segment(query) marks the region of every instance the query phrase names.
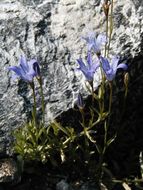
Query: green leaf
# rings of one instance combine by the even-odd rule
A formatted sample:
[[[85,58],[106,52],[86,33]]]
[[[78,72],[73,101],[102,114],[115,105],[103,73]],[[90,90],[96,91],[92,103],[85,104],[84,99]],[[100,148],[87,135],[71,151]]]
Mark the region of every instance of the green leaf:
[[[114,143],[114,141],[117,136],[117,134],[115,134],[112,138],[107,141],[107,146],[109,146],[113,141]]]
[[[66,129],[62,126],[61,125],[61,124],[55,121],[52,123],[53,130],[54,129],[58,129],[62,131],[62,132],[68,136],[68,133]]]
[[[92,143],[96,143],[96,139],[95,141],[92,136],[90,134],[91,131],[89,131],[85,130],[85,133],[87,137]]]

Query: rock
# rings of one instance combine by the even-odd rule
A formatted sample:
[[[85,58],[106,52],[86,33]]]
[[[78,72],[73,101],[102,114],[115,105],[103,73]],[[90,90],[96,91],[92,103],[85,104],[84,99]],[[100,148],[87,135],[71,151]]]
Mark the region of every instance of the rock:
[[[7,67],[11,65],[17,65],[19,56],[24,53],[28,59],[35,58],[40,62],[42,72],[46,109],[46,122],[47,122],[63,112],[69,110],[72,106],[73,98],[77,97],[77,94],[79,90],[83,91],[82,81],[82,77],[80,73],[75,72],[76,64],[76,60],[80,55],[85,56],[86,49],[84,41],[81,40],[81,36],[85,36],[88,31],[93,30],[97,32],[105,32],[105,19],[100,1],[86,0],[34,0],[0,0],[0,45],[0,79],[0,109],[0,155],[11,154],[11,150],[9,145],[13,139],[11,133],[11,131],[20,126],[30,117],[30,112],[32,108],[32,101],[31,92],[28,85],[22,81],[15,83],[10,79],[11,73],[8,72]],[[141,47],[143,30],[143,18],[142,14],[143,10],[142,0],[135,1],[133,0],[119,1],[115,0],[114,15],[114,26],[113,37],[111,47],[111,53],[115,54],[119,54],[126,59],[138,56],[142,51]]]
[[[57,183],[56,188],[56,190],[100,190],[98,189],[103,190],[107,190],[106,186],[102,184],[101,184],[99,189],[95,183],[87,182],[83,183],[82,185],[80,184],[79,188],[78,186],[74,184],[75,185],[71,184],[68,184],[65,180],[61,180],[61,181]]]
[[[71,190],[70,186],[65,180],[61,180],[61,181],[57,183],[56,188],[56,190]]]
[[[16,162],[12,159],[8,158],[6,159],[1,159],[0,162],[0,183],[18,183],[18,180],[19,182],[21,178],[19,177],[22,177],[18,175],[19,173],[18,168]]]
[[[95,183],[87,182],[85,183],[81,186],[80,190],[108,190],[105,185],[101,183],[99,188]]]

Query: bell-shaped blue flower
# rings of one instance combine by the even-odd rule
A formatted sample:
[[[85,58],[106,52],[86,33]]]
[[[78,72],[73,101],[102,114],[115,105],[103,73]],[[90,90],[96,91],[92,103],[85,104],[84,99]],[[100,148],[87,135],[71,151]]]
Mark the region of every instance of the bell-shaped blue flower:
[[[11,66],[8,68],[10,71],[14,71],[14,74],[12,76],[13,79],[20,78],[25,81],[28,82],[32,82],[34,77],[39,76],[40,72],[40,70],[37,60],[33,59],[27,62],[26,58],[24,57],[26,56],[21,56],[19,62],[19,66]]]
[[[119,57],[117,56],[113,56],[111,60],[111,63],[109,63],[108,59],[101,56],[100,57],[100,58],[103,70],[104,70],[107,80],[111,81],[115,78],[117,70],[117,69],[121,69],[120,68],[124,70],[127,70],[127,65],[123,63],[122,63],[118,65],[119,59]]]
[[[94,62],[92,61],[91,52],[88,52],[87,59],[87,64],[84,63],[82,59],[83,58],[77,59],[77,61],[80,67],[79,66],[78,70],[82,71],[82,72],[87,80],[88,81],[93,81],[94,74],[97,69],[100,65],[99,61],[97,60]]]
[[[102,34],[100,34],[96,37],[95,38],[95,34],[94,32],[90,32],[87,37],[83,37],[84,40],[86,40],[88,47],[88,51],[91,51],[92,48],[96,54],[100,54],[102,46],[105,45],[106,41],[107,43],[107,39],[106,35]]]

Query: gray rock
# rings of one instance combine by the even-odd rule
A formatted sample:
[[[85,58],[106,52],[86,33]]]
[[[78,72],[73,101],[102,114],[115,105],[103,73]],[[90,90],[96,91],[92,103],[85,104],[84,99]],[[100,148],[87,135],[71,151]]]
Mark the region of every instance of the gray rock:
[[[16,162],[12,159],[3,159],[1,160],[0,161],[0,183],[16,183],[14,182],[18,183],[19,180],[20,182],[21,176],[17,174],[19,174],[18,168]]]
[[[105,28],[104,26],[105,20],[103,11],[101,9],[100,1],[88,0],[18,0],[0,0],[0,64],[1,62],[0,71],[0,150],[1,154],[10,154],[9,144],[12,140],[11,131],[20,126],[26,121],[32,108],[32,102],[31,91],[28,85],[22,81],[15,83],[10,79],[11,73],[8,72],[7,67],[11,65],[17,65],[19,56],[23,53],[27,56],[28,59],[35,58],[40,62],[44,84],[43,83],[46,107],[46,112],[45,116],[47,122],[63,112],[68,110],[72,107],[73,97],[77,96],[78,90],[83,90],[82,82],[82,77],[79,73],[75,72],[76,64],[76,60],[80,55],[85,56],[86,49],[84,41],[81,40],[81,36],[85,36],[88,31],[93,30],[97,32],[105,32]],[[143,18],[142,14],[143,10],[142,0],[135,1],[133,0],[119,1],[115,1],[114,16],[114,25],[113,38],[111,48],[111,53],[121,54],[121,56],[127,58],[137,56],[141,51],[141,45],[143,29]]]
[[[56,190],[71,190],[70,185],[64,180],[62,180],[56,184]]]

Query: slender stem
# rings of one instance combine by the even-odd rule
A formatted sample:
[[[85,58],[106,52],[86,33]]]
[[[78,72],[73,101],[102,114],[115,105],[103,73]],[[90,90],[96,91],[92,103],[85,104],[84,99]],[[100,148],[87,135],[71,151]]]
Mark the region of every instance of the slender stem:
[[[80,109],[80,111],[82,119],[82,123],[85,128],[85,123],[84,110],[82,109]]]
[[[105,83],[105,78],[104,73],[102,68],[102,64],[100,60],[100,59],[99,55],[98,58],[100,62],[100,69],[102,81],[101,82],[101,99],[99,99],[99,104],[100,114],[102,112],[103,114],[104,108],[104,93],[105,87],[104,89],[105,85],[104,87]]]
[[[102,168],[103,160],[104,156],[103,151],[102,151],[99,156],[99,161],[96,171],[97,176],[96,179],[98,183],[100,183],[102,176]]]
[[[125,112],[126,104],[127,97],[128,93],[128,85],[125,85],[125,90],[123,104],[123,108],[121,116],[121,120],[123,117]]]
[[[45,105],[43,104],[45,104],[43,91],[42,82],[42,78],[41,77],[36,79],[38,80],[40,87],[40,93],[42,100],[42,115],[43,123],[45,123]]]
[[[109,55],[110,45],[111,43],[111,39],[113,30],[113,0],[112,0],[111,5],[111,9],[110,22],[110,26],[109,30],[110,28],[109,35],[109,41],[108,45],[107,56]]]
[[[89,83],[91,87],[91,91],[92,99],[92,105],[94,105],[94,92],[93,81],[89,82]]]
[[[105,130],[104,138],[104,142],[103,155],[105,154],[107,147],[107,140],[108,128],[108,124],[106,120],[105,119],[104,126],[104,132]]]
[[[37,121],[36,116],[36,101],[35,88],[34,82],[32,82],[31,81],[30,86],[32,89],[33,94],[33,98],[34,102],[32,115],[35,126],[36,124],[36,119]]]
[[[112,82],[109,82],[110,93],[109,98],[109,115],[111,111],[112,101],[112,92],[113,94],[112,86]]]
[[[104,155],[106,151],[107,147],[107,140],[108,128],[106,120],[104,122],[104,132],[105,130],[104,137],[104,145],[102,150],[99,155],[99,161],[97,171],[98,176],[97,174],[98,180],[101,180],[102,176],[102,167],[104,159]]]
[[[109,29],[108,22],[109,18],[107,14],[106,19],[106,36],[108,40],[108,27]],[[107,52],[107,46],[108,44],[106,42],[105,47],[105,53],[104,54],[106,58]]]
[[[84,156],[85,154],[85,159],[87,159],[89,155],[88,154],[88,142],[87,138],[86,131],[85,119],[84,110],[82,109],[80,109],[80,111],[82,118],[82,124],[84,136],[85,148],[85,152]]]

